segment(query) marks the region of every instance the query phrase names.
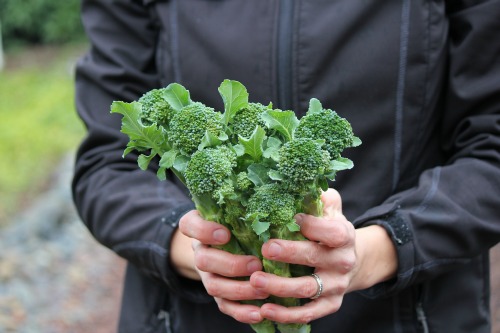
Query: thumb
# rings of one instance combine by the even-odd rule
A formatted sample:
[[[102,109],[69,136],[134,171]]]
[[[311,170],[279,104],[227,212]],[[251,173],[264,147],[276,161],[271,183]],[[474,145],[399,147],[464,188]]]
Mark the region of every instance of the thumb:
[[[337,216],[338,214],[342,214],[342,201],[339,192],[334,189],[330,188],[321,195],[321,199],[324,205],[323,210],[324,217],[328,217],[333,218]]]

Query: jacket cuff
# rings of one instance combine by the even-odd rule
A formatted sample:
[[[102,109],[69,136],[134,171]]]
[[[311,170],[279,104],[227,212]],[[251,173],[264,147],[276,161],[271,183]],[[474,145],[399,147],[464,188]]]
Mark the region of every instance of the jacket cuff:
[[[162,280],[167,286],[170,293],[178,295],[194,303],[208,303],[214,299],[208,295],[202,283],[183,277],[176,272],[169,259],[169,251],[172,238],[175,230],[177,229],[180,218],[189,211],[195,209],[194,203],[190,203],[169,212],[162,220],[169,228],[169,232],[165,236],[163,244],[166,244],[167,251],[166,254],[166,258],[161,259],[162,271]]]
[[[376,207],[370,210],[354,221],[354,227],[359,228],[366,227],[372,225],[378,225],[384,228],[389,235],[396,249],[398,264],[396,275],[393,279],[380,283],[358,292],[368,298],[373,299],[384,297],[390,297],[409,286],[412,282],[415,262],[414,255],[414,250],[413,233],[410,225],[399,209],[399,204],[395,202]]]

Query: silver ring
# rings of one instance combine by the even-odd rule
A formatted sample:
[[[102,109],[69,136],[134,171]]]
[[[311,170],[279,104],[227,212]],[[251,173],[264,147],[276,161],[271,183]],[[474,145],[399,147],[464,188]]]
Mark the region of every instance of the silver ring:
[[[318,275],[314,273],[310,275],[316,280],[318,286],[316,294],[309,299],[313,299],[312,300],[319,298],[323,291],[323,285],[322,281]]]

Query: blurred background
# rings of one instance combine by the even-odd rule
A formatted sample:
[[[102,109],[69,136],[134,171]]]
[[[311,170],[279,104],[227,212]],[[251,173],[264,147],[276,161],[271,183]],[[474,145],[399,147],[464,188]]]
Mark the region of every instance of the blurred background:
[[[124,264],[117,256],[94,241],[78,219],[71,202],[70,185],[74,156],[78,144],[85,134],[84,127],[76,115],[73,99],[74,93],[74,65],[87,47],[80,20],[78,0],[0,0],[0,306],[0,332],[41,333],[91,332],[114,333],[121,292],[121,282]]]
[[[87,43],[79,20],[79,0],[0,0],[0,242],[0,332],[45,333],[74,332],[113,333],[116,329],[124,261],[94,241],[77,217],[71,201],[70,186],[74,156],[79,142],[85,134],[84,128],[76,114],[73,102],[74,90],[74,67],[77,60],[86,50]],[[492,250],[492,319],[495,333],[500,332],[500,245]]]

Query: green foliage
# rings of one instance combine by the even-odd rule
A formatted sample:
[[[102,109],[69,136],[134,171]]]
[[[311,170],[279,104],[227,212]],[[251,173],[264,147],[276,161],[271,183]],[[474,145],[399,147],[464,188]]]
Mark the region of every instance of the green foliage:
[[[83,127],[74,110],[73,83],[73,76],[68,70],[68,60],[73,59],[74,54],[65,50],[59,50],[53,64],[49,64],[47,68],[27,67],[22,67],[14,69],[8,69],[0,74],[0,116],[2,120],[0,124],[0,170],[0,220],[4,220],[18,209],[22,199],[31,198],[50,181],[55,166],[64,154],[70,151],[75,150],[84,133]]]
[[[162,179],[166,178],[165,170],[170,169],[186,185],[202,217],[223,224],[232,231],[232,242],[221,248],[232,253],[252,254],[262,259],[264,268],[267,272],[288,277],[310,274],[311,268],[272,261],[262,258],[261,245],[271,238],[294,240],[305,240],[294,217],[299,211],[320,216],[322,212],[321,193],[328,188],[328,180],[334,180],[337,171],[352,168],[352,161],[340,156],[343,149],[360,142],[352,134],[351,125],[330,110],[324,110],[318,100],[312,99],[307,115],[299,120],[293,111],[284,111],[257,103],[249,103],[247,89],[237,81],[225,80],[218,89],[224,103],[224,112],[217,111],[198,102],[190,100],[188,91],[177,83],[148,92],[135,103],[114,102],[111,112],[123,114],[122,131],[131,138],[124,152],[139,151],[138,162],[141,169],[146,169],[153,158],[160,156],[158,175]],[[291,324],[276,325],[282,333],[310,331],[309,325]],[[270,297],[270,301],[286,306],[297,306],[301,304],[301,299]],[[257,333],[274,332],[275,328],[267,322],[251,326]],[[334,157],[329,152],[329,148],[335,145]]]
[[[83,30],[80,19],[80,2],[77,0],[67,0],[63,1],[51,0],[2,0],[0,3],[0,19],[6,48],[20,42],[28,44],[39,43],[61,43],[83,39]]]

